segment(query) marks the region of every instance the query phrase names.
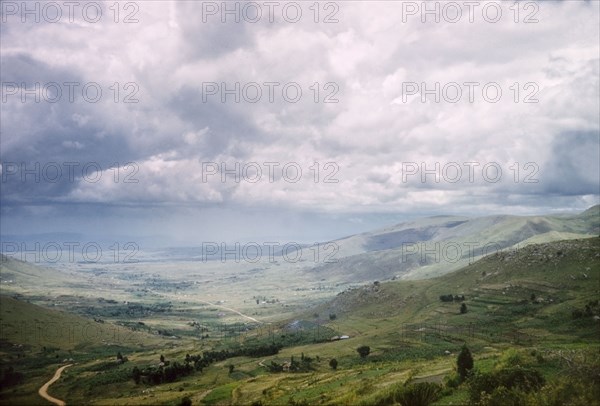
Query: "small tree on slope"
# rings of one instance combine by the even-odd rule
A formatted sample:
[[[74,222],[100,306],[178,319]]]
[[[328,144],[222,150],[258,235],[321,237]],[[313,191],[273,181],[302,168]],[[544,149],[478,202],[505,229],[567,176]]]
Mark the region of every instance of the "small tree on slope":
[[[473,359],[470,351],[465,344],[464,344],[457,358],[457,370],[459,374],[462,382],[467,376],[472,369],[474,365]]]

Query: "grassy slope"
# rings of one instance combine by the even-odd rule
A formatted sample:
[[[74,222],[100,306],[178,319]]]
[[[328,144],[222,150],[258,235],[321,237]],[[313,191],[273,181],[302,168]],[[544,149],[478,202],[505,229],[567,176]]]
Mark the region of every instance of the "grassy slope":
[[[38,388],[51,377],[58,366],[68,362],[85,363],[98,358],[114,359],[117,352],[127,353],[132,351],[165,346],[166,340],[146,334],[131,331],[123,327],[107,323],[100,323],[70,313],[42,307],[6,296],[0,295],[0,368],[5,369],[11,366],[17,371],[25,374],[25,382],[17,388],[4,388],[0,393],[0,404],[40,404],[44,402],[37,394]],[[63,380],[74,374],[70,369],[64,372]],[[54,386],[49,393],[54,394]]]
[[[0,254],[0,288],[2,293],[6,295],[10,293],[17,293],[25,295],[40,294],[47,294],[52,297],[58,291],[68,288],[76,289],[80,286],[85,285],[88,281],[75,273],[53,268],[44,267],[34,263],[28,262],[13,258]],[[36,260],[32,253],[30,258],[26,258],[29,260]]]
[[[599,323],[589,318],[572,320],[572,309],[581,309],[588,301],[597,299],[600,292],[600,239],[592,238],[526,247],[514,253],[502,253],[485,258],[459,271],[430,280],[400,281],[371,285],[343,293],[327,304],[315,309],[322,319],[333,313],[338,317],[327,325],[339,333],[351,335],[351,339],[285,348],[278,355],[259,359],[240,357],[217,363],[178,382],[149,387],[135,384],[129,379],[116,384],[108,382],[112,376],[128,373],[135,364],[141,367],[156,364],[161,352],[170,360],[182,360],[186,353],[196,354],[216,344],[182,342],[176,346],[164,346],[161,350],[127,351],[130,362],[110,372],[94,372],[98,364],[115,358],[111,347],[96,360],[86,360],[68,370],[64,378],[53,386],[53,394],[72,403],[91,402],[102,404],[177,404],[183,396],[189,396],[195,404],[247,404],[259,400],[266,404],[285,404],[304,401],[308,404],[354,404],[371,399],[394,385],[410,379],[439,382],[454,369],[456,354],[463,342],[467,342],[475,355],[477,369],[491,369],[506,348],[518,348],[530,362],[536,360],[528,354],[533,349],[545,354],[558,350],[599,349]],[[276,360],[283,362],[293,356],[299,358],[302,353],[320,360],[313,363],[315,370],[309,373],[268,373],[260,364]],[[458,303],[442,303],[438,296],[449,293],[465,295],[469,313],[460,315]],[[439,404],[464,403],[465,391],[458,391],[441,400]],[[355,349],[362,344],[371,346],[371,354],[365,361],[359,358]],[[559,364],[548,362],[542,371],[548,376],[559,374]],[[338,371],[332,371],[327,364],[332,357],[339,361]],[[235,373],[228,374],[228,364],[235,364]],[[311,312],[300,317],[312,321]],[[530,301],[532,292],[536,297],[535,304]]]
[[[305,374],[262,374],[256,377],[236,379],[219,370],[224,384],[209,393],[222,403],[245,403],[254,400],[275,404],[304,400],[309,404],[326,403],[353,403],[368,399],[390,386],[409,378],[439,382],[454,369],[456,354],[463,342],[467,342],[474,353],[477,367],[483,370],[492,368],[504,350],[511,348],[521,349],[524,358],[535,361],[528,353],[534,349],[549,356],[556,350],[579,350],[600,347],[600,323],[589,317],[577,320],[572,319],[571,312],[598,298],[600,293],[600,238],[528,246],[516,252],[493,255],[454,273],[430,280],[393,282],[369,286],[341,294],[333,301],[317,310],[321,314],[335,313],[338,317],[331,325],[338,331],[350,335],[352,339],[285,349],[275,359],[283,360],[292,355],[299,357],[301,353],[321,357],[314,372]],[[459,314],[459,303],[442,303],[438,296],[449,293],[465,295],[468,314]],[[256,360],[237,359],[229,361],[245,374],[256,370]],[[354,350],[361,344],[371,345],[372,351],[367,361],[360,360]],[[439,404],[464,401],[465,393],[460,391],[443,400]],[[547,363],[543,372],[549,376],[558,374],[559,364]],[[339,360],[338,372],[331,371],[327,364],[330,357]],[[190,391],[198,399],[206,387],[201,385],[198,392]],[[203,400],[209,404],[213,398],[208,396]],[[443,355],[446,350],[452,352],[451,356]],[[532,292],[537,298],[531,301]]]
[[[337,262],[329,264],[323,264],[309,271],[317,277],[330,281],[353,282],[380,280],[389,280],[395,276],[407,279],[424,279],[442,275],[457,270],[472,262],[473,256],[478,259],[489,252],[484,252],[484,247],[491,247],[491,250],[504,249],[534,243],[543,243],[567,239],[587,238],[598,235],[600,227],[600,206],[595,206],[577,215],[545,216],[493,216],[474,218],[443,217],[425,218],[369,233],[361,234],[337,241],[340,249],[335,258]],[[460,247],[462,257],[458,260],[443,258],[445,250],[449,249],[447,255],[453,257],[456,244]],[[424,255],[425,250],[436,250],[436,244],[440,244],[437,249],[439,256],[437,260],[433,254]]]
[[[5,344],[10,344],[38,350],[44,347],[53,348],[66,351],[101,346],[114,346],[123,345],[140,346],[162,343],[159,339],[150,335],[132,331],[122,326],[118,326],[110,323],[102,323],[66,312],[46,308],[6,296],[0,296],[0,323],[2,327],[0,338]]]

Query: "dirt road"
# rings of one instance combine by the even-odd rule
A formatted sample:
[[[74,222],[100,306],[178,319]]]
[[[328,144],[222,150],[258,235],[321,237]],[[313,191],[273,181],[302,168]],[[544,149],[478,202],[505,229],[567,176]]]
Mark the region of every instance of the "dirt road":
[[[245,318],[260,324],[264,324],[264,322],[252,317],[242,313],[239,311],[235,309],[220,305],[206,301],[201,300],[197,300],[200,302],[206,304],[232,312],[237,314]],[[152,293],[161,296],[165,296],[165,295],[159,292],[151,290],[148,291]]]
[[[61,367],[57,369],[52,379],[47,382],[40,388],[38,392],[40,396],[44,398],[50,402],[55,404],[59,406],[65,406],[65,402],[62,400],[53,397],[48,394],[48,388],[55,382],[59,379],[62,373],[65,369],[74,364],[69,364]]]
[[[243,317],[258,323],[263,324],[263,322],[252,317],[244,314],[235,309],[216,304],[205,301],[199,300],[200,302],[229,311],[237,314]]]

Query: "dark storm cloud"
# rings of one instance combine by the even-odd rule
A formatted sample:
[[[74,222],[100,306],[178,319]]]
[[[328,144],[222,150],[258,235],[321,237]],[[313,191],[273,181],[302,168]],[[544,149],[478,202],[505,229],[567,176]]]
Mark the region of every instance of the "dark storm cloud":
[[[88,82],[78,71],[53,66],[24,53],[13,54],[2,57],[2,78],[3,90],[13,85],[32,91],[39,85],[42,94],[37,96],[32,93],[25,93],[25,100],[21,99],[22,89],[16,94],[3,94],[1,109],[3,119],[0,157],[3,167],[1,200],[3,205],[16,203],[39,204],[65,197],[77,184],[84,174],[91,174],[99,168],[105,170],[112,166],[136,160],[139,156],[129,145],[125,134],[128,129],[116,123],[109,123],[102,99],[97,103],[86,102],[82,97],[81,89]],[[104,99],[111,97],[105,93],[109,87],[105,83],[100,85],[105,92]]]
[[[598,202],[598,99],[598,9],[582,2],[540,3],[538,24],[514,24],[509,8],[500,23],[485,22],[478,13],[475,23],[422,23],[419,15],[404,23],[401,18],[401,2],[341,2],[337,24],[315,24],[307,8],[302,22],[233,22],[222,23],[220,14],[203,22],[201,2],[139,2],[138,24],[117,24],[108,18],[95,25],[79,19],[74,23],[24,24],[17,18],[2,24],[2,83],[97,82],[105,93],[98,103],[69,102],[65,95],[58,103],[23,103],[13,95],[2,106],[0,161],[31,166],[53,162],[97,163],[103,169],[101,182],[88,182],[79,174],[73,182],[66,174],[57,182],[22,182],[19,171],[8,176],[5,168],[0,199],[3,221],[10,217],[12,230],[20,228],[19,218],[28,226],[54,219],[53,227],[73,214],[79,220],[68,224],[86,227],[86,217],[101,214],[116,227],[125,227],[135,207],[140,210],[131,226],[140,230],[145,218],[160,228],[176,217],[183,228],[187,215],[215,217],[207,208],[260,212],[265,218],[278,207],[310,213],[352,213],[344,217],[457,211],[529,213],[540,209],[582,209]],[[221,102],[219,94],[203,101],[203,83],[261,83],[269,81],[300,83],[304,92],[302,101]],[[304,176],[300,182],[282,182],[281,170],[273,182],[222,182],[220,175],[203,182],[203,163],[209,161],[231,165],[263,162],[294,163],[302,167]],[[428,165],[472,162],[501,164],[504,176],[496,183],[483,180],[480,170],[472,183],[465,172],[459,182],[423,180],[419,174],[403,180],[403,163]],[[421,92],[405,102],[405,83],[426,83],[426,91],[438,83],[479,81],[475,102],[421,101]],[[112,181],[112,164],[122,167],[130,161],[139,166],[135,185]],[[504,99],[494,104],[481,99],[481,87],[491,81],[502,87]],[[524,84],[531,82],[538,86],[537,103],[523,104]],[[123,104],[124,82],[136,84],[138,103]],[[523,183],[524,163],[536,163],[538,183]],[[336,103],[323,104],[326,82],[337,86]],[[335,164],[335,183],[323,183],[326,163]],[[116,81],[121,85],[120,102],[114,103],[109,87]],[[510,167],[518,162],[521,176],[515,182]],[[319,162],[319,181],[314,181],[314,162]],[[513,102],[515,82],[520,90],[517,102]],[[320,91],[315,103],[314,83]]]
[[[593,195],[600,193],[598,179],[600,171],[600,134],[594,130],[586,132],[574,132],[562,133],[555,137],[552,144],[551,155],[544,165],[544,170],[541,176],[541,182],[543,193],[568,196]]]

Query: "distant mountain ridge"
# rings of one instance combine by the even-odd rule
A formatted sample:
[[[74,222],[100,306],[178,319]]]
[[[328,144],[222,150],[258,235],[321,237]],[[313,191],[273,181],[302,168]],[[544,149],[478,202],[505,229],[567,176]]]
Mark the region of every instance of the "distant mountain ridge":
[[[494,215],[482,217],[438,216],[413,220],[376,230],[354,235],[308,247],[307,254],[320,253],[320,263],[309,261],[290,263],[288,267],[277,268],[279,272],[302,272],[306,280],[335,284],[349,284],[397,279],[426,279],[452,272],[494,252],[520,248],[529,244],[594,237],[600,234],[600,204],[575,215],[515,216],[509,215]],[[89,282],[80,274],[70,271],[68,267],[53,266],[54,269],[37,267],[30,263],[1,255],[0,260],[0,281],[5,289],[19,288],[28,292],[41,283],[54,286],[75,286]],[[143,260],[162,261],[203,261],[202,251],[198,249],[167,250],[170,255],[144,256]],[[266,268],[285,263],[278,252],[274,252],[280,263],[274,265],[265,263]],[[289,257],[294,257],[293,252],[287,251]]]
[[[596,205],[576,215],[517,216],[507,215],[497,215],[473,218],[453,216],[438,216],[414,220],[370,232],[358,234],[329,242],[338,248],[334,263],[324,263],[307,271],[314,274],[321,280],[345,282],[362,282],[371,280],[408,279],[424,279],[444,274],[460,268],[483,256],[499,251],[517,248],[534,243],[542,243],[562,240],[595,237],[600,233],[600,205]]]

